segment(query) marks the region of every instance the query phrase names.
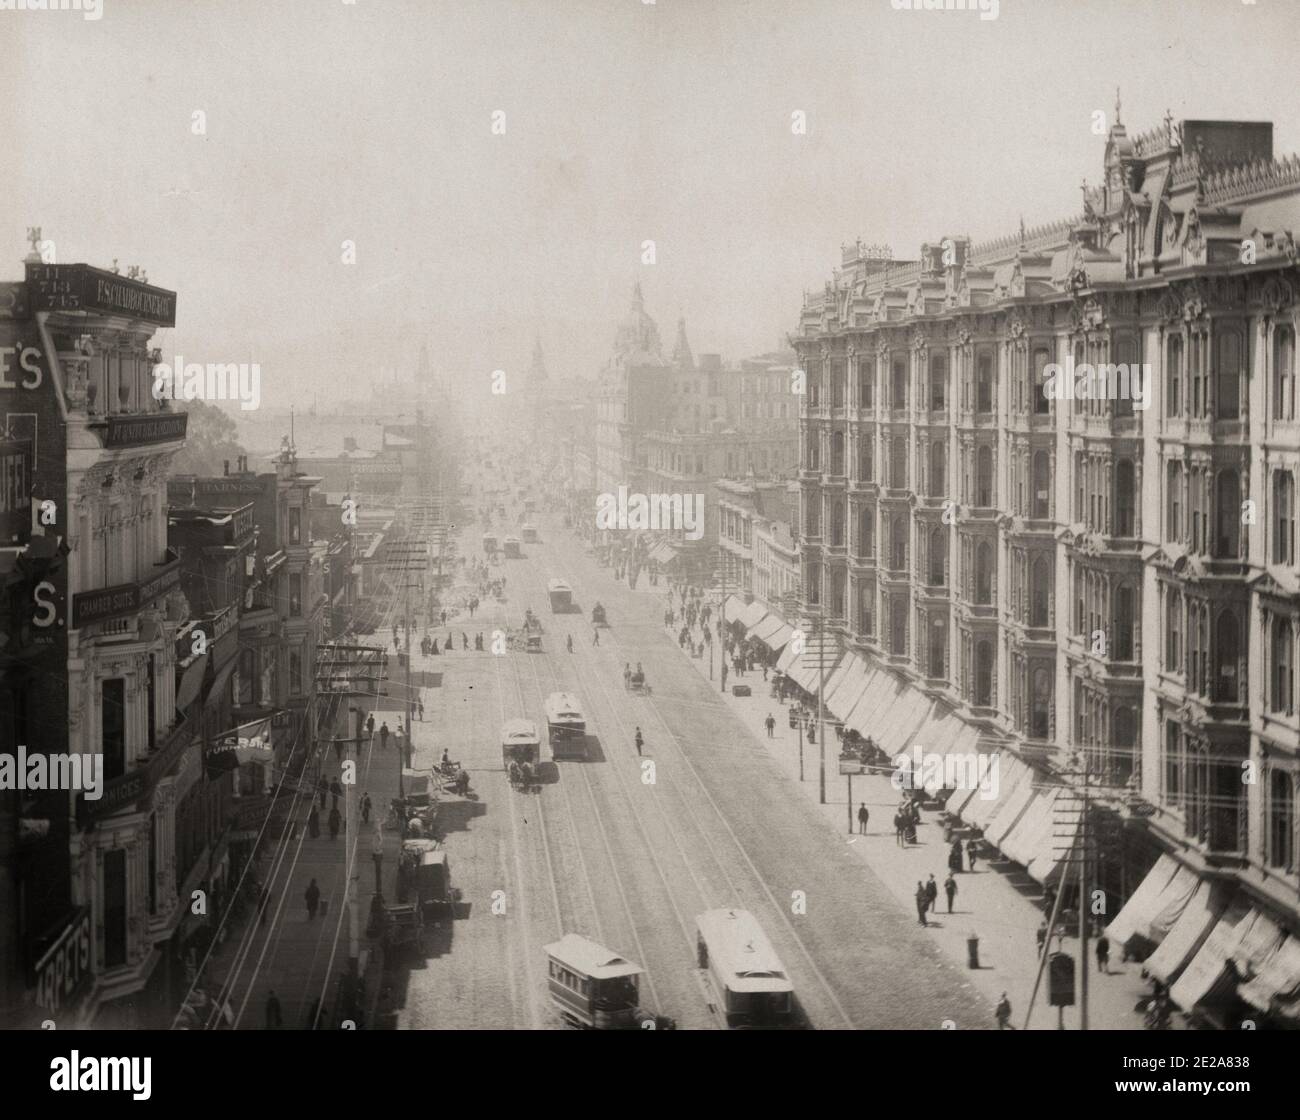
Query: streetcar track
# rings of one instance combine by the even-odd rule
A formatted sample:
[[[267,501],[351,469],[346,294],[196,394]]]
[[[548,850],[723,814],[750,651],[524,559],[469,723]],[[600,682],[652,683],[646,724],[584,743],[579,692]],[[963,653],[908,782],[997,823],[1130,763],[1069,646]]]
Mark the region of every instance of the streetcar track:
[[[830,983],[821,971],[812,954],[755,864],[686,752],[678,736],[671,728],[653,700],[653,693],[647,704],[657,722],[669,736],[682,760],[694,779],[695,785],[704,796],[746,864],[755,882],[760,888],[825,992],[836,1012],[851,1030],[854,1026],[853,1021]],[[681,793],[682,802],[719,869],[730,885],[733,893],[739,898],[734,881],[722,862],[685,796],[685,791],[674,782],[670,773],[668,782]],[[572,567],[568,557],[561,557],[560,569],[568,576],[572,576]],[[621,649],[622,645],[615,639],[615,645]]]

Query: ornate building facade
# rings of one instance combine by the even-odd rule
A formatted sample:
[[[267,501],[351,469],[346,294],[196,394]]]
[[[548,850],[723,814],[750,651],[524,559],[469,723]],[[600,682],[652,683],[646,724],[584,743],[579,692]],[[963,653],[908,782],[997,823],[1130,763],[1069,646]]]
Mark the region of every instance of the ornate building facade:
[[[1049,776],[1082,771],[1125,824],[1127,858],[1104,852],[1100,874],[1109,892],[1126,895],[1160,850],[1201,875],[1230,880],[1295,929],[1300,910],[1300,730],[1296,702],[1300,593],[1295,534],[1300,428],[1296,402],[1295,344],[1300,305],[1300,159],[1273,159],[1271,125],[1188,120],[1131,139],[1117,115],[1106,145],[1102,183],[1085,189],[1081,216],[982,244],[945,236],[908,263],[851,245],[822,293],[805,299],[795,344],[809,379],[801,419],[802,553],[804,597],[851,646],[931,694]],[[1143,394],[1086,397],[1056,392],[1071,364],[1137,364],[1149,371]]]

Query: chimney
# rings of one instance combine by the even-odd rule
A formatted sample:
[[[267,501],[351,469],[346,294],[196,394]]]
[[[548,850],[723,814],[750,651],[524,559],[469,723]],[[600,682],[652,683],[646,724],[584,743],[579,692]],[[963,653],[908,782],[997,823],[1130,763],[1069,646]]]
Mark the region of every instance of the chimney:
[[[229,460],[223,460],[223,476],[229,476],[229,467],[230,465]]]

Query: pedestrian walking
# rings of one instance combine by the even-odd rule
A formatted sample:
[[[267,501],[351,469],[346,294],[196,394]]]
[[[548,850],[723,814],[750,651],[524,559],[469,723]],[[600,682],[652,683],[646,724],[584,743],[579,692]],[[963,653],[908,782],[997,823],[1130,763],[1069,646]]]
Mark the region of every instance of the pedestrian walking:
[[[361,808],[363,823],[369,823],[369,817],[372,806],[371,799],[368,792],[364,792],[361,802]]]
[[[953,903],[958,889],[956,881],[951,871],[944,881],[944,889],[947,900],[947,911],[950,915],[953,911]]]
[[[447,614],[446,609],[442,610],[440,615],[441,625],[445,627],[447,620]]]
[[[765,721],[767,736],[769,739],[774,738],[774,729],[776,722],[772,714],[769,713]]]
[[[630,664],[626,663],[623,673],[623,677],[625,685],[625,689],[630,689],[630,682],[632,674],[631,671]]]
[[[918,880],[915,899],[919,922],[923,927],[928,925],[926,914],[929,904],[929,899],[924,885]]]
[[[869,818],[869,812],[863,801],[860,805],[857,815],[858,829],[859,834],[865,834]],[[772,719],[769,715],[769,723]]]
[[[1043,954],[1048,933],[1048,929],[1046,920],[1042,920],[1036,932],[1036,936],[1038,952],[1040,959]]]
[[[1006,992],[1004,991],[995,1009],[995,1015],[999,1030],[1013,1029],[1010,1025],[1010,1020],[1012,1012],[1011,1005]]]
[[[305,892],[305,899],[309,917],[310,920],[315,918],[320,899],[321,892],[316,882],[315,878],[312,878]]]
[[[1103,932],[1098,938],[1096,942],[1096,957],[1099,971],[1109,975],[1109,941]]]
[[[279,1029],[283,1024],[281,1004],[273,988],[268,993],[265,1010],[266,1029]]]
[[[386,720],[381,726],[380,730],[381,748],[386,749],[390,732]]]
[[[422,723],[424,720],[424,707],[422,699],[418,699],[417,702],[418,718]]]
[[[896,835],[896,842],[897,846],[904,846],[904,834],[906,825],[906,821],[901,812],[896,812],[893,819]]]
[[[638,756],[642,756],[643,738],[641,729],[637,725],[634,740]]]
[[[967,864],[969,872],[974,872],[976,868],[977,850],[976,840],[972,838],[967,841],[966,849],[967,855]]]
[[[336,839],[340,830],[341,820],[341,816],[336,806],[331,808],[328,820],[331,840]]]
[[[342,795],[342,788],[337,778],[335,778],[330,783],[329,789],[332,797],[332,808],[337,809],[339,797]]]
[[[962,862],[962,844],[960,839],[953,839],[948,862],[949,869],[953,873],[961,873],[963,869]]]
[[[566,644],[567,652],[571,654],[574,652],[573,639],[572,635],[568,635],[566,638]]]
[[[369,735],[373,736],[375,729],[375,724],[373,714],[370,714],[367,719],[366,724],[366,730]]]
[[[324,810],[325,804],[325,798],[329,790],[328,781],[322,773],[318,778],[317,787],[320,808]]]
[[[599,638],[599,629],[593,629],[593,645],[596,646],[600,645]]]
[[[928,904],[928,908],[932,913],[937,907],[938,887],[933,873],[931,873],[925,885],[925,893]]]
[[[1049,884],[1044,889],[1042,903],[1043,912],[1050,917],[1053,913],[1055,905],[1056,895],[1055,888]]]
[[[313,839],[317,838],[320,832],[319,823],[319,813],[316,805],[313,803],[307,820],[309,836]]]
[[[469,639],[466,633],[462,631],[462,650],[468,651],[470,647]]]

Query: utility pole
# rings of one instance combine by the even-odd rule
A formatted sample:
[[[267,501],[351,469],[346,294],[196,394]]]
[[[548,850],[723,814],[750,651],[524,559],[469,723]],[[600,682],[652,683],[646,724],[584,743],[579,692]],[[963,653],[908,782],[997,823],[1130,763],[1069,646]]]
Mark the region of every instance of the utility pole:
[[[348,914],[349,945],[347,971],[340,986],[339,1022],[350,1020],[355,1024],[360,1016],[360,929],[357,903],[356,850],[359,839],[357,827],[356,777],[364,711],[359,707],[351,707],[356,719],[356,740],[343,737],[344,749],[353,767],[353,781],[344,783],[346,856],[345,867],[345,895]],[[356,750],[347,749],[350,743],[356,743]]]
[[[1086,746],[1082,750],[1082,807],[1079,830],[1079,846],[1080,850],[1078,914],[1079,922],[1079,982],[1080,1030],[1085,1031],[1089,1029],[1088,1014],[1088,949],[1090,914],[1089,895],[1089,843],[1088,828],[1090,768],[1089,752]]]
[[[820,804],[826,804],[825,728],[824,716],[825,672],[825,655],[822,606],[819,601],[817,608],[818,663],[819,669],[818,717],[819,761],[820,776],[819,778]]]

